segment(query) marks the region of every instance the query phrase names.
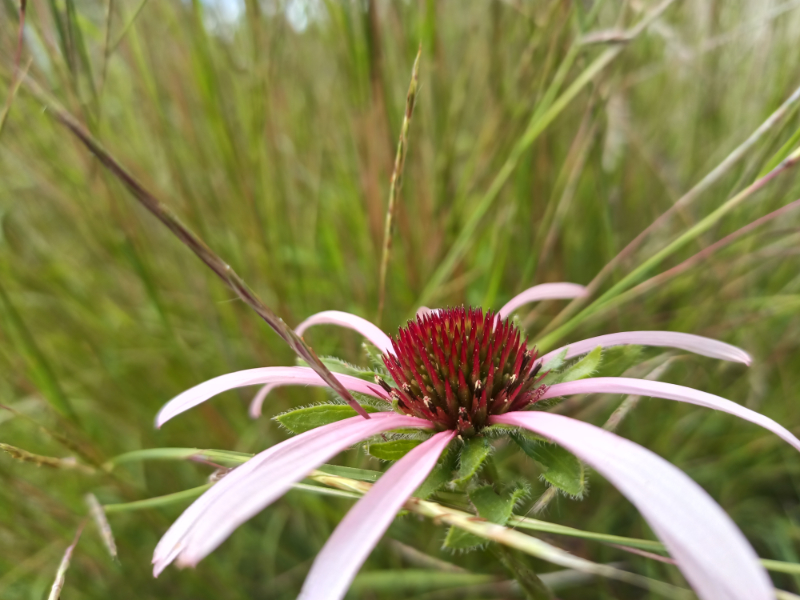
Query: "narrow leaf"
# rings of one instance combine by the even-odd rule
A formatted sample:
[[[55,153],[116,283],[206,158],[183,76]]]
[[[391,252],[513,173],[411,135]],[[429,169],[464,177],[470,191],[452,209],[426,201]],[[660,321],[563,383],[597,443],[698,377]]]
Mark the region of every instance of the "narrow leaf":
[[[384,378],[385,374],[371,369],[365,369],[336,357],[327,356],[320,359],[323,364],[332,372],[353,376],[373,383],[375,376],[380,376]],[[305,360],[298,358],[295,363],[299,366],[307,367],[311,366]]]
[[[595,377],[618,377],[625,373],[628,369],[642,361],[643,346],[634,345],[621,345],[608,347],[603,349],[601,364],[593,375]]]
[[[465,441],[460,453],[458,472],[454,483],[460,484],[464,483],[476,474],[490,454],[492,449],[488,439],[481,437],[474,437]]]
[[[458,451],[452,450],[445,452],[434,469],[425,481],[417,490],[413,496],[424,500],[439,490],[451,481],[453,473],[457,467],[458,455]]]
[[[545,373],[549,371],[558,371],[563,365],[566,360],[566,356],[569,348],[564,348],[559,352],[546,360],[543,365],[541,371]]]
[[[356,411],[348,405],[322,404],[295,410],[276,416],[275,420],[292,432],[296,434],[302,433],[318,427],[356,416]],[[366,405],[362,409],[370,413],[378,412],[376,408]]]
[[[110,470],[121,464],[150,460],[184,460],[196,458],[228,466],[235,466],[243,463],[252,458],[252,454],[221,450],[213,450],[190,448],[149,448],[125,453],[112,458],[103,465],[105,469]]]
[[[404,456],[415,447],[422,443],[423,440],[405,439],[369,444],[365,448],[369,454],[382,460],[387,460],[394,461],[398,460]]]
[[[486,485],[473,490],[469,495],[471,501],[477,510],[479,515],[483,518],[494,523],[505,525],[510,517],[518,501],[528,493],[525,487],[517,485],[502,495],[497,493],[491,485]]]
[[[354,468],[350,467],[324,464],[317,467],[317,470],[326,474],[353,479],[358,481],[375,482],[381,477],[383,473],[379,471]]]
[[[779,150],[767,162],[757,176],[756,180],[763,177],[769,173],[791,154],[791,153],[797,146],[800,141],[800,127],[795,132]]]
[[[527,455],[539,463],[544,470],[542,477],[550,484],[571,497],[582,498],[586,488],[586,474],[584,465],[579,459],[558,445],[540,441],[520,432],[514,432],[511,437]]]
[[[583,379],[592,376],[594,372],[598,369],[602,360],[602,347],[598,346],[584,357],[563,371],[556,373],[551,373],[542,380],[542,384],[549,385]]]
[[[469,495],[471,501],[482,519],[504,526],[511,516],[516,503],[528,492],[524,487],[516,486],[503,495],[498,494],[490,484],[473,490]],[[444,546],[451,549],[470,549],[485,544],[486,540],[456,527],[451,527],[445,539]]]
[[[486,540],[478,536],[463,530],[455,526],[450,527],[443,543],[443,548],[454,550],[472,550],[486,544]]]

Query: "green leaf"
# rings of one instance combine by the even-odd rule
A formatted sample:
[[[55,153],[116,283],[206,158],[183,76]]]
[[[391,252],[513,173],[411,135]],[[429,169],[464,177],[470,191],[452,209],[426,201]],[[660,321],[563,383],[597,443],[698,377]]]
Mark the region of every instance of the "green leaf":
[[[602,358],[602,363],[594,374],[593,377],[616,377],[620,376],[631,367],[642,361],[643,347],[636,345],[621,345],[603,349]]]
[[[494,523],[505,525],[510,517],[517,502],[528,493],[524,486],[516,486],[503,495],[497,494],[491,485],[486,485],[473,490],[469,495],[471,501],[477,510],[480,517]],[[463,550],[471,549],[486,543],[485,539],[455,527],[450,527],[443,546],[450,549]]]
[[[456,476],[455,483],[460,484],[464,483],[476,474],[490,454],[492,450],[489,440],[484,437],[474,437],[465,440],[464,444],[460,451],[458,472]]]
[[[385,374],[386,370],[382,357],[383,355],[375,346],[365,341],[362,345],[366,356],[369,363],[376,372],[383,374]]]
[[[494,523],[505,525],[510,517],[518,501],[528,494],[528,490],[523,486],[518,484],[514,486],[507,492],[502,495],[498,494],[491,485],[482,486],[470,492],[469,497],[481,517]]]
[[[379,471],[361,469],[350,467],[324,464],[316,468],[321,472],[336,476],[353,479],[359,481],[376,482],[383,473]]]
[[[451,481],[452,475],[457,465],[458,453],[455,449],[450,449],[444,453],[437,465],[423,483],[413,495],[418,498],[425,499],[440,489],[446,484]]]
[[[423,440],[405,439],[374,443],[370,444],[365,448],[369,454],[382,460],[386,460],[395,461],[401,458],[414,448],[421,444]]]
[[[474,549],[486,543],[485,539],[453,526],[450,526],[442,547],[454,550],[467,550]]]
[[[348,405],[328,404],[322,404],[289,411],[273,418],[296,435],[318,427],[346,419],[357,415],[356,411]],[[368,405],[361,406],[368,413],[377,412],[377,409]]]
[[[544,470],[542,477],[550,484],[571,497],[581,498],[586,490],[586,474],[584,464],[573,455],[558,445],[533,439],[519,432],[511,434],[511,437],[529,457],[540,463]]]
[[[554,371],[558,371],[563,365],[566,359],[568,348],[564,348],[564,349],[542,366],[542,372]]]
[[[550,373],[541,382],[542,385],[552,385],[552,384],[578,380],[589,377],[598,369],[602,359],[603,350],[600,345],[584,357],[563,371],[556,373]]]
[[[386,377],[384,372],[367,369],[354,365],[336,357],[321,357],[320,360],[331,372],[349,375],[355,377],[374,383],[375,376]],[[310,366],[307,362],[297,357],[296,362],[299,366]]]

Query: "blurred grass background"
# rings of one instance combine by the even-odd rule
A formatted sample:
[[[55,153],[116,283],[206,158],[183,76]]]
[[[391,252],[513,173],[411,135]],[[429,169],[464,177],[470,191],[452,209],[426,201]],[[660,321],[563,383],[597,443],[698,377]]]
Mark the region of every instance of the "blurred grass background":
[[[78,117],[109,150],[223,256],[290,326],[317,310],[336,309],[376,318],[378,272],[389,181],[413,58],[422,43],[421,85],[411,130],[382,326],[392,332],[420,305],[473,304],[496,308],[529,285],[553,281],[587,283],[629,242],[748,137],[799,86],[800,1],[694,0],[674,3],[633,41],[617,35],[652,13],[657,3],[548,0],[497,2],[258,0],[151,2],[139,0],[28,0],[20,66]],[[0,411],[0,441],[37,454],[100,462],[122,452],[161,445],[258,451],[286,437],[268,417],[251,422],[245,409],[254,389],[227,393],[155,431],[151,422],[161,403],[196,383],[228,371],[294,362],[291,351],[126,193],[24,87],[8,99],[0,139],[0,401],[18,412]],[[755,358],[751,368],[694,357],[675,360],[662,379],[722,395],[755,409],[800,433],[800,255],[800,213],[787,213],[634,299],[584,320],[563,342],[623,330],[662,329],[709,335],[739,345]],[[76,551],[62,598],[294,598],[313,557],[351,503],[293,491],[240,530],[196,570],[150,575],[152,547],[183,507],[109,515],[121,561],[113,564],[90,522]],[[645,399],[618,432],[659,453],[694,477],[730,514],[763,557],[797,562],[800,545],[800,461],[778,438],[724,414]],[[87,511],[83,495],[93,491],[103,503],[132,501],[201,485],[212,469],[204,465],[152,462],[121,469],[112,477],[32,465],[2,454],[0,466],[0,598],[45,598],[61,556]],[[492,582],[509,578],[490,550],[455,556],[439,550],[445,528],[399,518],[367,562],[355,598],[513,598],[514,591]],[[606,288],[752,182],[800,126],[796,110],[790,110],[712,188],[651,233],[632,256],[615,268]],[[638,537],[652,537],[636,511],[606,481],[593,476],[590,495],[581,502],[560,498],[544,518],[582,529]],[[659,266],[661,272],[800,195],[796,175],[788,171]],[[681,585],[678,570],[598,544],[550,536],[552,542],[595,561],[624,561],[633,570]],[[610,49],[618,52],[531,140],[529,122],[597,59]],[[20,5],[7,0],[0,4],[3,89],[13,88]],[[356,334],[319,327],[305,337],[317,351],[363,362]],[[559,598],[645,598],[648,593],[622,584],[600,581],[559,591]],[[572,415],[601,425],[622,399],[595,396],[562,405]],[[321,390],[283,388],[269,397],[266,416],[325,397]],[[489,577],[471,588],[464,574],[451,588],[429,577],[436,558]],[[534,501],[544,490],[534,463],[500,452],[500,469],[531,480]],[[550,302],[524,320],[533,339],[565,305]],[[379,469],[377,462],[351,450],[341,464]],[[772,575],[778,587],[800,593],[800,576]],[[428,568],[427,574],[395,581],[389,569]],[[60,419],[54,407],[74,409],[75,422]],[[554,567],[525,557],[527,564],[545,573]]]

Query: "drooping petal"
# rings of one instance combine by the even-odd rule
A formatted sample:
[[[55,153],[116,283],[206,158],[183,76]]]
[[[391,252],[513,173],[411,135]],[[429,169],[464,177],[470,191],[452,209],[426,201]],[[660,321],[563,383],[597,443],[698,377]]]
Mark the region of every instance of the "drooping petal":
[[[490,418],[492,423],[523,427],[557,442],[583,460],[617,487],[638,509],[667,548],[688,581],[702,600],[774,600],[772,586],[752,547],[729,517],[702,488],[681,471],[654,453],[628,440],[589,424],[560,415],[538,412],[513,412]]]
[[[391,523],[399,509],[422,483],[436,464],[437,460],[448,444],[456,435],[456,431],[442,431],[411,451],[392,466],[363,498],[358,501],[339,524],[333,534],[317,556],[306,579],[298,600],[336,600],[345,596],[350,584],[365,560]]]
[[[356,315],[350,313],[339,311],[324,311],[308,317],[295,328],[295,333],[301,336],[311,326],[323,324],[331,324],[355,330],[377,347],[382,353],[393,352],[390,338],[382,330],[372,323]]]
[[[581,394],[604,393],[647,396],[689,403],[728,413],[756,424],[774,433],[800,451],[800,441],[784,427],[767,417],[729,400],[705,392],[682,386],[662,382],[625,378],[608,377],[610,378],[593,378],[555,384],[549,387],[543,395],[542,399]]]
[[[587,339],[564,346],[547,354],[542,357],[543,364],[567,348],[567,359],[587,353],[598,346],[607,347],[626,344],[677,348],[708,357],[750,365],[752,359],[744,350],[717,340],[691,334],[660,331],[633,331],[604,335]]]
[[[521,306],[532,302],[551,299],[570,299],[583,296],[586,292],[586,287],[572,283],[546,283],[529,288],[514,297],[500,309],[497,313],[501,319],[504,319]]]
[[[251,418],[255,419],[261,416],[263,403],[268,395],[277,387],[280,387],[276,384],[268,384],[263,386],[253,398],[249,407],[249,414]]]
[[[339,452],[360,441],[388,430],[400,428],[430,428],[430,423],[424,420],[392,413],[373,413],[370,419],[355,417],[317,428],[294,437],[268,449],[228,474],[192,504],[169,529],[156,547],[153,559],[155,577],[176,558],[180,566],[194,566],[212,551],[238,527],[285,493],[295,483]]]
[[[222,392],[236,388],[260,384],[289,385],[299,385],[327,387],[326,383],[309,367],[263,367],[226,374],[204,382],[178,395],[162,407],[156,418],[156,427],[163,425],[166,421]],[[387,400],[389,396],[377,385],[352,376],[334,373],[333,375],[349,390]]]

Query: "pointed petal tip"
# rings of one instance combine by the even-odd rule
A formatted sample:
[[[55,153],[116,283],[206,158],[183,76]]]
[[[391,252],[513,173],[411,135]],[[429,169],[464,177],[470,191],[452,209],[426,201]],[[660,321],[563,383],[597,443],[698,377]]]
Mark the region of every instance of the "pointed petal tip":
[[[329,387],[310,367],[292,367],[264,367],[235,372],[219,376],[191,388],[178,395],[163,406],[156,417],[157,427],[178,415],[225,391],[236,388],[264,384],[260,393],[256,395],[251,406],[251,414],[260,414],[261,407],[257,402],[262,402],[273,387],[288,385]],[[344,374],[334,373],[334,377],[348,390],[369,395],[376,395],[375,388],[362,379]],[[378,399],[388,400],[387,394],[379,389]]]
[[[742,363],[749,366],[752,362],[750,355],[740,348],[714,339],[687,333],[663,331],[629,331],[594,337],[569,344],[548,353],[541,358],[544,363],[566,350],[566,359],[570,359],[594,350],[598,346],[605,348],[622,345],[635,345],[657,347],[673,348],[720,360]]]
[[[158,578],[162,572],[163,572],[167,565],[160,561],[156,561],[154,558],[153,563],[153,577]]]

